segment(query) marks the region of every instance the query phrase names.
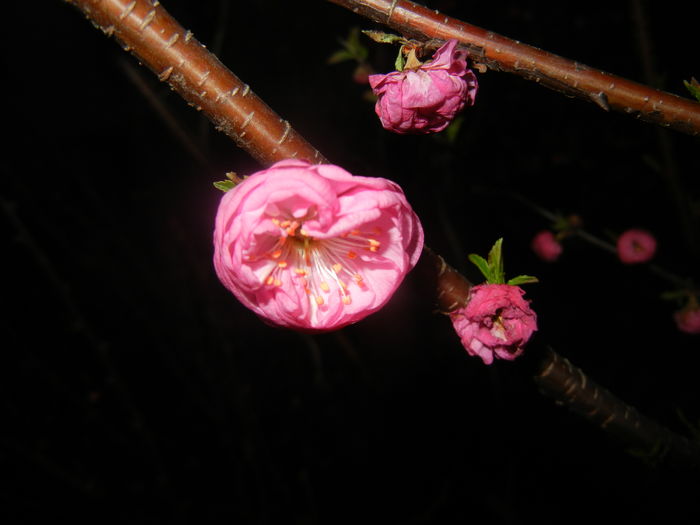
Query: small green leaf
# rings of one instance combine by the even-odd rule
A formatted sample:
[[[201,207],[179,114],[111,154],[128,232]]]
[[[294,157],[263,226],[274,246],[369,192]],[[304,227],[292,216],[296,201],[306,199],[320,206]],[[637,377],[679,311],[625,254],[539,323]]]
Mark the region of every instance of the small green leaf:
[[[448,144],[454,144],[458,135],[460,129],[464,121],[464,117],[460,115],[455,118],[444,131]]]
[[[406,61],[401,48],[400,48],[397,56],[395,62],[395,69],[398,71],[403,71]]]
[[[692,76],[690,81],[682,80],[685,86],[694,98],[695,97],[700,102],[700,83]]]
[[[231,180],[226,180],[224,181],[218,181],[213,183],[214,187],[215,187],[225,193],[232,189],[232,188],[236,186],[235,182]]]
[[[518,286],[522,284],[536,283],[540,281],[534,276],[523,275],[519,275],[515,277],[508,280],[506,284],[514,286]]]
[[[492,278],[489,282],[492,284],[505,284],[505,275],[502,254],[502,245],[503,239],[501,238],[495,242],[488,255],[488,264],[491,270]]]
[[[376,42],[381,43],[389,43],[402,42],[406,40],[403,37],[396,35],[374,30],[363,30],[362,33],[363,33]]]
[[[468,259],[479,269],[486,279],[487,283],[491,281],[491,268],[486,260],[482,257],[476,254],[469,254]]]
[[[348,60],[354,59],[354,55],[346,49],[340,49],[332,54],[327,60],[327,64],[336,64]]]

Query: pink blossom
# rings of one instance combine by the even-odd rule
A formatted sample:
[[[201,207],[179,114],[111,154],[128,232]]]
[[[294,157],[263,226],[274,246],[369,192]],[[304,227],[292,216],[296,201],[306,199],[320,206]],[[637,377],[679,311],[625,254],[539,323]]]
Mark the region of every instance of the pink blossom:
[[[399,186],[386,179],[354,176],[336,165],[312,165],[305,161],[289,159],[279,162],[246,178],[223,196],[218,210],[214,235],[214,265],[219,279],[243,304],[272,324],[311,332],[333,330],[358,321],[382,307],[389,299],[420,256],[423,244],[423,229]]]
[[[537,316],[530,308],[529,303],[523,297],[524,292],[520,287],[504,284],[483,284],[472,287],[467,305],[450,313],[453,325],[469,355],[479,356],[487,366],[493,362],[494,357],[507,360],[513,360],[523,352],[524,346],[537,328]]]
[[[694,307],[690,305],[674,313],[674,319],[679,330],[692,334],[700,334],[700,308],[696,304]]]
[[[432,60],[415,69],[406,68],[401,72],[396,71],[386,74],[369,75],[369,82],[374,92],[378,97],[375,110],[384,128],[400,134],[413,133],[429,133],[438,132],[447,127],[458,112],[466,105],[473,105],[478,86],[476,77],[472,71],[466,67],[467,50],[455,49],[458,44],[457,40],[451,39],[435,52]]]
[[[656,250],[657,244],[655,237],[647,231],[638,229],[630,229],[621,234],[617,241],[617,253],[620,260],[626,264],[635,264],[649,261],[654,255]]]
[[[536,234],[531,243],[531,247],[535,254],[543,260],[549,262],[555,262],[564,250],[552,232],[548,230],[544,230]]]

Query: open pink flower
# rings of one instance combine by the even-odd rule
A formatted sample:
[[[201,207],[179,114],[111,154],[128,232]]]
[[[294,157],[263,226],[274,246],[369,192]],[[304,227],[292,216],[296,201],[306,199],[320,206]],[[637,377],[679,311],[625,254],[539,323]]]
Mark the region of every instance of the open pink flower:
[[[679,330],[691,334],[700,334],[700,308],[695,303],[694,307],[690,305],[674,313],[674,319]]]
[[[243,304],[273,324],[308,331],[328,331],[359,321],[385,304],[419,258],[423,244],[422,227],[399,186],[386,179],[354,176],[336,165],[313,165],[301,160],[284,160],[246,178],[223,196],[218,210],[214,235],[214,264],[219,279]]]
[[[467,305],[450,313],[453,325],[469,355],[479,356],[487,366],[493,362],[494,357],[507,360],[513,360],[523,352],[524,346],[537,328],[537,317],[523,297],[524,292],[520,287],[504,284],[484,284],[472,287]]]
[[[400,72],[396,71],[386,74],[369,75],[369,83],[378,99],[374,108],[384,128],[400,134],[413,133],[428,133],[439,132],[448,126],[458,112],[466,105],[473,105],[478,87],[477,79],[472,71],[466,67],[467,50],[456,48],[458,41],[451,39],[435,52],[432,60],[415,69],[407,68]]]
[[[657,244],[655,237],[650,233],[644,230],[636,229],[630,229],[621,234],[618,238],[617,243],[617,253],[620,260],[626,264],[634,264],[646,262],[653,258],[656,250]]]
[[[544,230],[536,234],[531,243],[531,247],[535,254],[543,260],[549,262],[555,262],[564,250],[552,232],[548,230]]]

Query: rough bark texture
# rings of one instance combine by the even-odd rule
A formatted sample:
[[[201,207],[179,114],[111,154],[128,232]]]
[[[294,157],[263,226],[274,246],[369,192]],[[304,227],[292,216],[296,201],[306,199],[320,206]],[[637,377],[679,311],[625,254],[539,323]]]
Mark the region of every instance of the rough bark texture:
[[[564,58],[466,23],[406,0],[328,0],[379,23],[386,25],[406,36],[420,40],[433,39],[456,39],[469,49],[472,59],[492,69],[513,73],[570,96],[574,96],[592,102],[605,111],[613,110],[653,123],[692,135],[700,135],[700,103],[645,86]]]
[[[79,7],[94,23],[108,35],[116,37],[125,49],[131,51],[145,65],[155,72],[162,81],[166,81],[191,104],[205,112],[218,128],[234,139],[239,146],[265,165],[290,157],[305,158],[314,162],[324,162],[323,156],[291,128],[290,124],[278,116],[243,83],[176,22],[156,1],[138,0],[67,0]],[[648,451],[659,445],[674,462],[686,465],[700,465],[700,447],[641,416],[633,409],[587,379],[583,372],[552,351],[545,356],[536,378],[544,393],[630,443]],[[471,284],[439,256],[426,247],[421,265],[426,268],[440,310],[446,313],[466,304]],[[423,27],[425,15],[422,10],[415,13],[406,7],[408,2],[375,2],[387,9],[385,18],[401,21],[402,27]],[[449,38],[452,33],[442,32],[431,36]],[[444,26],[456,23],[446,19]]]
[[[286,120],[280,117],[252,92],[249,86],[240,80],[173,18],[164,9],[157,0],[67,0],[83,11],[90,20],[108,36],[114,36],[122,46],[156,74],[161,81],[166,82],[191,105],[205,113],[218,130],[222,131],[264,165],[286,158],[304,158],[313,162],[323,162],[323,156],[297,133]]]
[[[697,444],[673,432],[641,414],[636,410],[588,378],[582,370],[571,364],[568,360],[549,349],[542,360],[534,379],[544,394],[554,399],[556,403],[566,407],[608,432],[639,454],[653,461],[663,460],[677,467],[700,468],[700,458]]]

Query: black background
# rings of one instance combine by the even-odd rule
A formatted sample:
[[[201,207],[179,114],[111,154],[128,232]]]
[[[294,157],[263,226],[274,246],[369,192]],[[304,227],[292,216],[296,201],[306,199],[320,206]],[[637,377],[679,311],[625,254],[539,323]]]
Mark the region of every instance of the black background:
[[[397,137],[382,130],[348,63],[329,66],[325,62],[351,27],[376,28],[372,23],[326,2],[165,1],[166,9],[332,161],[357,174],[387,177],[400,183],[423,222],[428,244],[475,282],[480,277],[466,262],[467,253],[485,254],[497,237],[505,237],[506,272],[537,275],[542,283],[526,286],[541,325],[523,360],[486,367],[464,352],[446,317],[437,314],[415,271],[386,308],[342,332],[313,336],[269,328],[238,303],[217,281],[211,262],[213,218],[221,194],[211,186],[228,170],[247,175],[261,167],[67,4],[57,0],[3,6],[2,67],[6,77],[1,189],[2,271],[0,483],[0,517],[7,523],[35,523],[63,519],[101,523],[512,523],[589,521],[603,516],[623,522],[699,523],[697,472],[686,474],[634,457],[622,445],[539,394],[531,380],[530,362],[549,344],[644,413],[685,434],[681,416],[698,423],[698,338],[678,332],[671,317],[678,305],[658,298],[673,287],[643,267],[623,267],[614,256],[576,238],[565,241],[565,252],[555,265],[539,261],[529,249],[530,238],[549,221],[512,197],[517,192],[548,210],[579,214],[588,230],[606,240],[630,227],[646,227],[660,240],[656,263],[680,276],[698,276],[698,140],[671,131],[662,139],[657,128],[564,96],[509,74],[479,74],[480,90],[454,145],[433,137]],[[447,14],[614,74],[645,82],[632,3],[549,4],[506,0],[498,3],[430,2]],[[681,2],[644,3],[656,84],[685,97],[682,80],[698,74],[696,28]],[[205,159],[190,154],[127,73],[138,74]],[[368,43],[376,70],[390,71],[395,50]]]

